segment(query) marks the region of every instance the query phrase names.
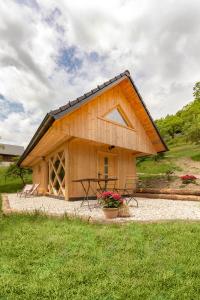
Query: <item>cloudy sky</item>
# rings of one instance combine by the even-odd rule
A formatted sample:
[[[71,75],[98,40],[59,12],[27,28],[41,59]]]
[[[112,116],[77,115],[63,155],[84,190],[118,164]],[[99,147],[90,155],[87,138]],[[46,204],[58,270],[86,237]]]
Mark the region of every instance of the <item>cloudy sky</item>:
[[[200,0],[100,0],[70,0],[15,0],[0,1],[0,131],[1,141],[26,146],[45,114],[52,109],[64,104],[127,69],[129,70],[147,105],[153,117],[158,118],[169,113],[174,113],[185,104],[192,100],[192,89],[195,82],[200,80]]]

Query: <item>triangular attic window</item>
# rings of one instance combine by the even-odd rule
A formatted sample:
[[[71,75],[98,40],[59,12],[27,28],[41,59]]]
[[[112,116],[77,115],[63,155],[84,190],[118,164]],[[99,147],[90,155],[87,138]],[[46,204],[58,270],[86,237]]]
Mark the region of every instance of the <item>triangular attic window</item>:
[[[115,108],[112,110],[104,116],[106,119],[120,124],[125,126],[129,126],[128,124],[122,115],[119,109],[117,108]]]

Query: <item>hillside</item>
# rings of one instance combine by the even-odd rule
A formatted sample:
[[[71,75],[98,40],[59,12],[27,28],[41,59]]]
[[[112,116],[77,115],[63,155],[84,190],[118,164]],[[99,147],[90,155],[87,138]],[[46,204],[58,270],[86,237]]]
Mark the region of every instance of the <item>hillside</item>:
[[[138,159],[137,166],[137,172],[139,177],[142,181],[142,185],[146,187],[154,187],[161,188],[165,187],[174,188],[182,188],[199,189],[200,179],[200,149],[198,145],[192,144],[184,144],[176,146],[171,146],[169,151],[165,153],[164,157],[148,157],[144,159]],[[187,174],[194,175],[198,178],[196,182],[198,184],[183,185],[180,178],[181,175],[185,175]]]
[[[200,81],[194,87],[194,100],[173,115],[168,115],[164,118],[155,121],[158,128],[162,136],[169,147],[169,151],[162,155],[144,158],[139,158],[137,162],[137,171],[144,184],[153,187],[164,186],[185,188],[181,185],[180,175],[192,174],[200,178],[200,146],[199,148],[200,140]],[[190,185],[190,188],[198,188],[198,185]],[[200,184],[199,178],[196,182]]]

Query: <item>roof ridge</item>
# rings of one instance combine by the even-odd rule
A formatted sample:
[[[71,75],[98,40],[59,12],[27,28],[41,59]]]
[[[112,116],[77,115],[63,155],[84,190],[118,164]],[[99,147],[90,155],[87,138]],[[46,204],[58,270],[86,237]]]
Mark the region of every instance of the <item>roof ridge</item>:
[[[59,113],[64,111],[68,109],[68,108],[73,106],[79,102],[96,93],[108,85],[119,79],[124,76],[130,76],[130,74],[129,70],[125,70],[125,71],[105,82],[99,85],[97,85],[97,87],[91,90],[90,91],[85,93],[81,96],[80,96],[75,99],[71,101],[69,100],[65,105],[61,106],[58,108],[50,111],[49,114],[54,116],[55,115],[59,114]]]

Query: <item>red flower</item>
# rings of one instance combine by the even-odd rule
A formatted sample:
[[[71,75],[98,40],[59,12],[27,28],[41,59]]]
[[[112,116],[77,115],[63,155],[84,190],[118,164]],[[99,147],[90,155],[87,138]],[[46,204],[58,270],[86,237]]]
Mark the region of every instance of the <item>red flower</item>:
[[[123,200],[120,194],[119,194],[115,192],[109,191],[104,191],[98,198],[100,199],[100,203],[102,207],[107,208],[117,208],[121,205],[123,204]]]
[[[104,192],[100,195],[104,198],[106,198],[112,196],[113,192],[109,191],[106,191]]]
[[[186,174],[188,175],[184,175],[180,177],[182,180],[196,180],[197,179],[194,175],[190,175]]]
[[[117,193],[113,193],[112,196],[112,198],[116,200],[120,200],[121,199],[121,195]]]

